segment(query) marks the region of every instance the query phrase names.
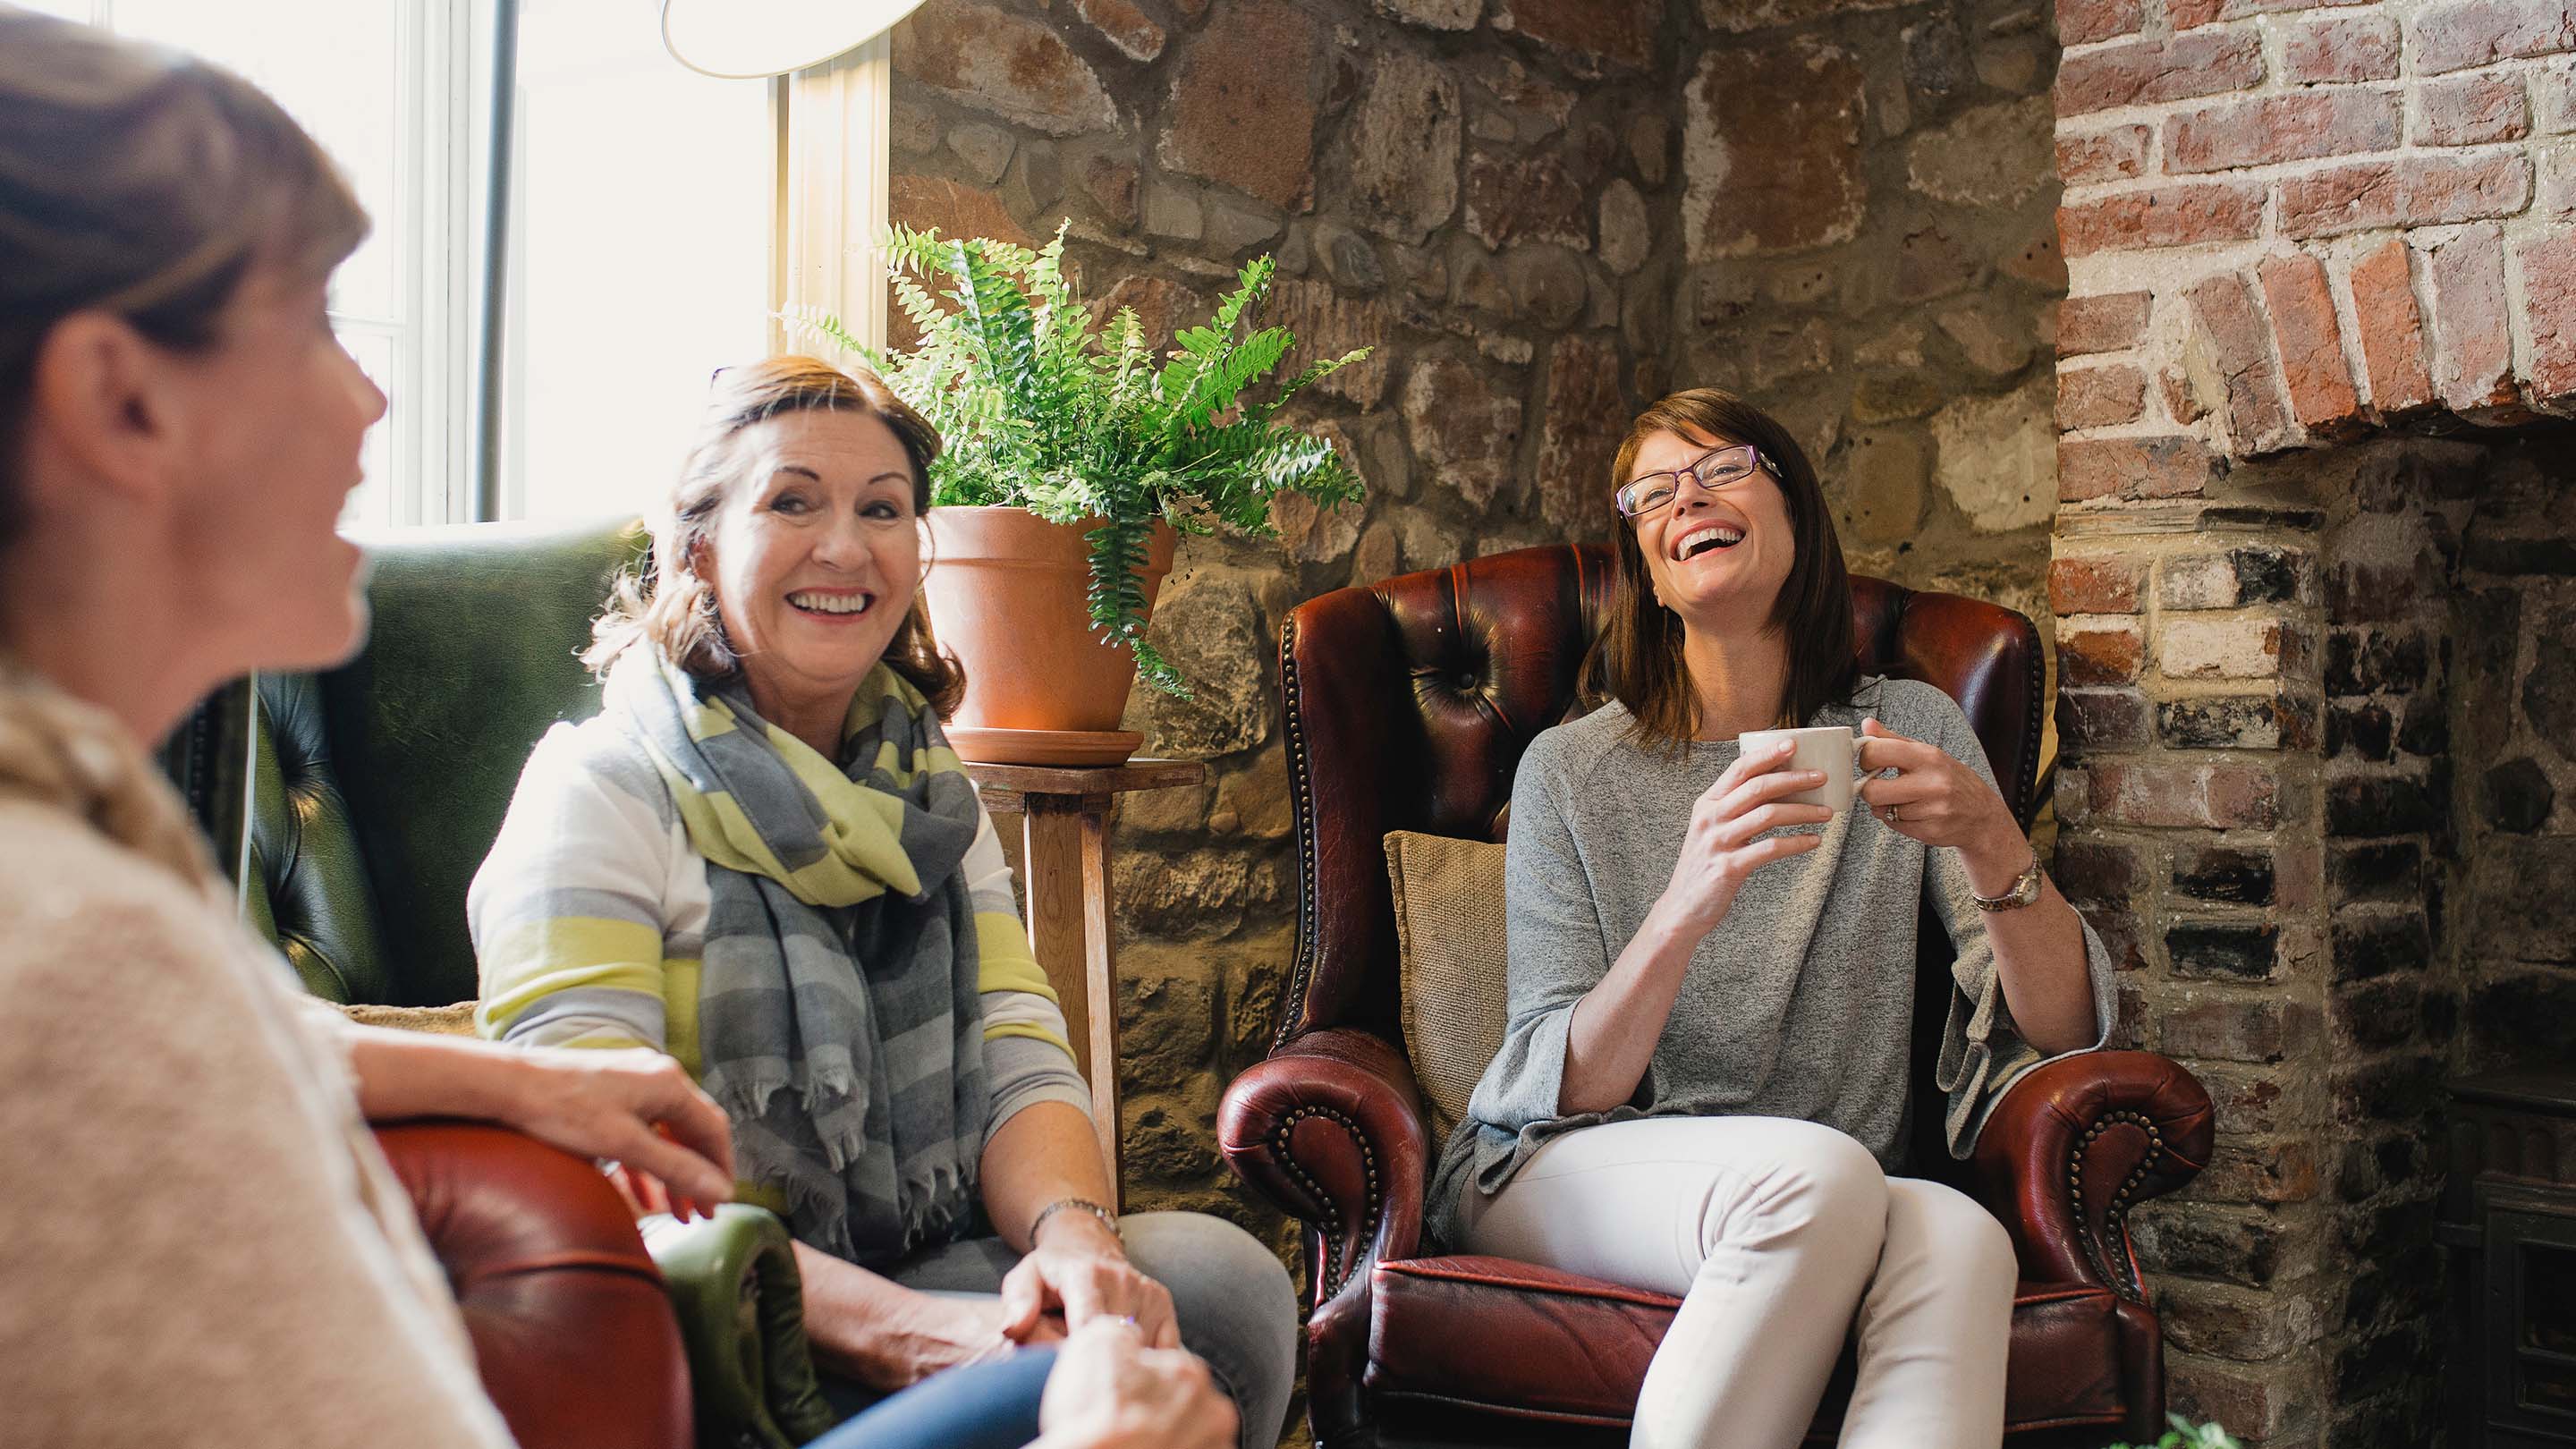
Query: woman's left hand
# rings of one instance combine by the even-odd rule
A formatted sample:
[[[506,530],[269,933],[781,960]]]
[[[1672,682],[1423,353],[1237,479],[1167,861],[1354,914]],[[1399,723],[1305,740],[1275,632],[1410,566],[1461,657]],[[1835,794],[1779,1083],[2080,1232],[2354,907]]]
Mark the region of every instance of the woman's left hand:
[[[1899,734],[1874,718],[1864,720],[1858,749],[1860,769],[1873,775],[1859,786],[1859,795],[1892,829],[1928,845],[1954,847],[1974,855],[1994,852],[2008,842],[2021,854],[2019,826],[1999,793],[1968,766],[1937,746]],[[2018,873],[2022,861],[2014,858],[2011,868]]]
[[[1050,1312],[1061,1312],[1066,1333],[1076,1333],[1093,1320],[1133,1319],[1147,1347],[1176,1349],[1180,1343],[1171,1295],[1163,1286],[1130,1264],[1115,1233],[1088,1212],[1059,1211],[1043,1226],[1042,1235],[1002,1282],[1003,1334],[1015,1341],[1026,1341]]]

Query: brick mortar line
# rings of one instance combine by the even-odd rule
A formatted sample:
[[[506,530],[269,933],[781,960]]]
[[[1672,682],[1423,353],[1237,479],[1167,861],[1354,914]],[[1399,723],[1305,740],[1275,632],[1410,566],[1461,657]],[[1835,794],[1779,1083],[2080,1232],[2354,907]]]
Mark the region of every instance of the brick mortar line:
[[[2306,250],[2325,258],[2344,249],[2364,249],[2397,235],[2426,246],[2444,245],[2472,228],[2491,225],[2502,229],[2510,250],[2536,235],[2545,237],[2558,235],[2563,227],[2528,207],[2515,215],[2459,222],[2395,223],[2299,238],[2279,234],[2267,220],[2265,230],[2256,237],[2173,245],[2108,248],[2069,259],[2070,300],[2140,290],[2159,291],[2155,284],[2161,275],[2195,260],[2206,264],[2194,279],[2224,265],[2242,268],[2290,250]],[[2153,346],[2153,335],[2142,346]]]
[[[2526,138],[2455,146],[2437,146],[2408,141],[2394,148],[2255,163],[2248,166],[2201,172],[2163,173],[2062,187],[2061,209],[2172,187],[2206,184],[2216,186],[2270,184],[2344,167],[2418,159],[2454,159],[2471,162],[2518,156],[2530,161],[2534,146],[2555,147],[2563,138]],[[2535,202],[2539,179],[2535,165],[2533,183]],[[2465,225],[2474,223],[2432,223],[2436,225]]]
[[[2305,9],[2271,10],[2218,19],[2185,29],[2172,28],[2161,15],[2149,19],[2142,6],[2141,28],[2096,40],[2066,43],[2061,48],[2061,58],[2079,59],[2148,41],[2166,45],[2195,36],[2222,36],[2251,29],[2260,40],[2287,39],[2289,30],[2327,21],[2385,17],[2398,22],[2400,79],[2442,80],[2455,76],[2481,74],[2516,65],[2547,65],[2571,52],[2547,52],[2526,56],[2503,56],[2468,66],[2436,72],[2417,68],[2419,21],[2432,6],[2403,0],[2370,0],[2359,4],[2319,3]],[[2266,83],[2273,78],[2271,47],[2265,46]]]

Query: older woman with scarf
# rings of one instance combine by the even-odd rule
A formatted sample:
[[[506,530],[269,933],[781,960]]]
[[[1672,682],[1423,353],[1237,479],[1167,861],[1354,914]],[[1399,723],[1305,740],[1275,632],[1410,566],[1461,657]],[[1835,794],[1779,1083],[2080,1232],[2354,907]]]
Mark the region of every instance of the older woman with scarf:
[[[934,642],[918,594],[934,430],[871,374],[786,356],[720,373],[703,436],[683,466],[646,580],[620,586],[588,658],[606,677],[604,713],[541,741],[469,899],[490,1037],[537,1047],[655,1047],[674,1055],[730,1114],[742,1196],[780,1211],[797,1239],[809,1335],[844,1404],[1106,1319],[1132,1320],[1149,1341],[1197,1351],[1236,1401],[1245,1446],[1274,1442],[1292,1383],[1296,1307],[1284,1269],[1256,1240],[1224,1221],[1189,1213],[1115,1214],[1061,1015],[1017,919],[1000,841],[939,722],[964,680]]]

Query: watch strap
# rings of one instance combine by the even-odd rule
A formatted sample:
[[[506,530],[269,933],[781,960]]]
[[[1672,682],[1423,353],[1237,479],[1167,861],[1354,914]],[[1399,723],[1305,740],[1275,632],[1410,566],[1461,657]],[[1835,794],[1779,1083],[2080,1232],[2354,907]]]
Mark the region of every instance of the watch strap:
[[[1987,912],[1996,912],[2027,907],[2040,899],[2041,866],[2035,847],[2028,866],[2004,894],[1990,898],[1971,891],[1972,898],[1981,909]]]

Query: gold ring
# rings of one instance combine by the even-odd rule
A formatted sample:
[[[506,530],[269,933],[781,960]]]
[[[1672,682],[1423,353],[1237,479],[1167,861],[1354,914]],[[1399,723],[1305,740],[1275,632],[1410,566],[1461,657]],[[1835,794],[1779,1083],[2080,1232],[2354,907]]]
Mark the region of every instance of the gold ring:
[[[1900,818],[1898,807],[1891,804],[1885,811],[1885,817],[1888,823],[1894,824],[1899,822]]]

